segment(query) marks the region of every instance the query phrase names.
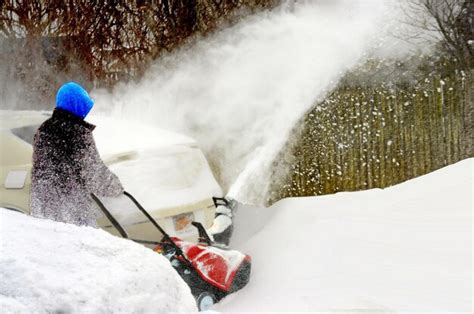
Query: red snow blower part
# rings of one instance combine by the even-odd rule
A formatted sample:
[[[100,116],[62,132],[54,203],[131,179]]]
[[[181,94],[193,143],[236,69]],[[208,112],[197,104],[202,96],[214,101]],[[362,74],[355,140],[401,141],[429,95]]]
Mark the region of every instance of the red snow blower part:
[[[130,193],[125,191],[124,195],[128,197],[163,236],[158,242],[130,238],[123,226],[117,221],[99,198],[93,194],[90,194],[98,206],[122,237],[142,244],[155,245],[154,250],[167,258],[173,267],[189,286],[200,311],[206,310],[226,296],[244,287],[249,281],[251,269],[251,257],[236,250],[223,249],[211,240],[200,222],[191,222],[199,231],[199,243],[195,244],[176,237],[170,237],[157,222]]]

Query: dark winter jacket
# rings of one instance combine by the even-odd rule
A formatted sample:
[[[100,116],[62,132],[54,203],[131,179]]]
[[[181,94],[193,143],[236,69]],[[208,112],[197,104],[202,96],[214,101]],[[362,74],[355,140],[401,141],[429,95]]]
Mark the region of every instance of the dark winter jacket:
[[[95,126],[75,116],[67,111],[55,108],[51,118],[45,121],[39,128],[34,138],[33,149],[33,158],[31,196],[31,211],[34,216],[80,225],[96,226],[95,220],[100,215],[89,194],[94,193],[99,196],[106,196],[110,197],[117,196],[124,191],[118,178],[108,169],[99,156],[92,133]]]

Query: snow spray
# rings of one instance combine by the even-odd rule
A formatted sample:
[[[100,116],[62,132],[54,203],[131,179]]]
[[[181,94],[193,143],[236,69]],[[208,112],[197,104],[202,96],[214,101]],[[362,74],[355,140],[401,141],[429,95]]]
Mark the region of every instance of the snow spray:
[[[108,114],[147,123],[189,135],[196,139],[207,156],[218,161],[220,172],[220,182],[230,196],[244,203],[261,205],[265,203],[271,178],[272,163],[286,142],[294,126],[315,102],[322,100],[345,72],[362,60],[366,59],[370,50],[377,45],[388,27],[389,1],[349,0],[345,1],[309,1],[287,2],[275,9],[244,18],[241,22],[158,60],[140,82],[118,85],[111,94],[103,90],[97,90],[92,93],[97,103],[111,104]]]

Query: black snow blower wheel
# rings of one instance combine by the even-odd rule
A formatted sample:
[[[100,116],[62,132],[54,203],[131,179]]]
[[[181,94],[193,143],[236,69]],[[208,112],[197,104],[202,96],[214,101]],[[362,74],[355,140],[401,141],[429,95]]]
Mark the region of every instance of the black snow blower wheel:
[[[210,309],[216,302],[216,297],[211,293],[207,291],[203,292],[197,297],[197,303],[199,311],[206,311]]]

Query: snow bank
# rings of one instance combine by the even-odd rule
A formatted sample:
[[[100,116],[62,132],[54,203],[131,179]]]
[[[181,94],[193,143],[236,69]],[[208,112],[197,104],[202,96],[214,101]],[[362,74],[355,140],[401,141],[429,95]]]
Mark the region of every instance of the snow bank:
[[[385,190],[375,190],[318,197],[286,199],[256,215],[252,225],[260,224],[262,229],[241,244],[238,248],[252,256],[252,276],[246,288],[222,301],[214,310],[221,311],[375,311],[461,311],[472,312],[472,260],[473,158]],[[246,219],[253,220],[252,213],[239,211],[236,215],[242,214]],[[258,217],[264,217],[266,221],[258,221]]]
[[[196,312],[196,305],[189,288],[173,269],[164,257],[135,243],[115,237],[101,230],[34,218],[0,208],[0,307],[3,313],[8,312],[99,312],[145,313]]]

